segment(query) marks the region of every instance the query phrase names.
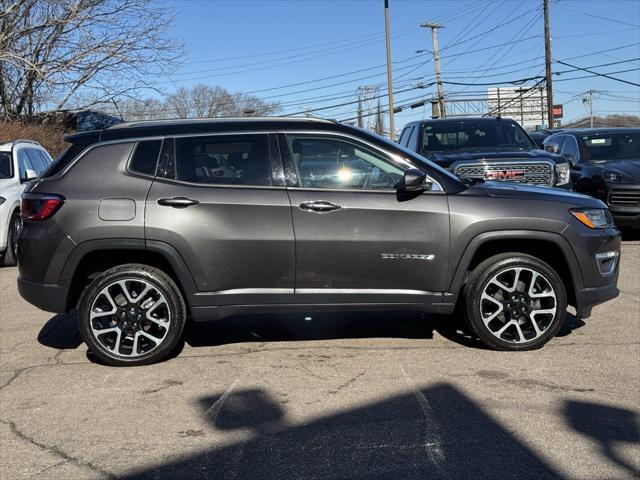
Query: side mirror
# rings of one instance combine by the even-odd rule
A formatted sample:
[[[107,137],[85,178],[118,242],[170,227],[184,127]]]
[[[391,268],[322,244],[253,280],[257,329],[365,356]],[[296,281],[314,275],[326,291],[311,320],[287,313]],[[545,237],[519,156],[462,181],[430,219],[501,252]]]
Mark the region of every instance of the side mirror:
[[[29,169],[27,169],[26,168],[24,177],[21,180],[24,182],[36,179],[38,177],[37,173],[33,170]]]
[[[571,167],[575,167],[575,159],[574,155],[570,154],[563,154],[563,156],[568,162],[571,166]]]
[[[409,169],[404,172],[404,176],[403,178],[396,187],[398,191],[407,192],[416,192],[423,191],[425,187],[424,183],[426,179],[426,173],[421,170],[417,169]]]

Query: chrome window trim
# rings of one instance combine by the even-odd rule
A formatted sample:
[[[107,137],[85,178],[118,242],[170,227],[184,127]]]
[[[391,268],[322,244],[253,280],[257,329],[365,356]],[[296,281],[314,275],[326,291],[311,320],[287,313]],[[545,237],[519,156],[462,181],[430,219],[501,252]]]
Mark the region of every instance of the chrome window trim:
[[[93,150],[99,147],[127,143],[136,143],[145,140],[163,140],[165,136],[150,136],[148,137],[132,137],[124,139],[111,140],[107,141],[102,141],[92,144],[87,147],[71,162],[61,171],[55,175],[44,179],[46,181],[50,179],[57,179],[63,176],[79,161],[86,155]],[[131,157],[131,151],[128,156]],[[130,159],[130,157],[127,161],[127,165]]]
[[[396,165],[405,169],[414,168],[420,168],[405,158],[365,141],[359,137],[341,132],[335,132],[324,130],[314,130],[280,129],[275,133],[298,135],[307,135],[312,136],[316,135],[337,137],[338,138],[351,140],[365,145],[369,148],[381,153],[389,159]],[[337,192],[345,191],[358,192],[391,192],[395,193],[396,189],[378,189],[374,190],[352,189],[309,188],[305,187],[286,187],[292,189]],[[446,193],[439,182],[427,174],[427,181],[431,183],[435,187],[422,193]]]

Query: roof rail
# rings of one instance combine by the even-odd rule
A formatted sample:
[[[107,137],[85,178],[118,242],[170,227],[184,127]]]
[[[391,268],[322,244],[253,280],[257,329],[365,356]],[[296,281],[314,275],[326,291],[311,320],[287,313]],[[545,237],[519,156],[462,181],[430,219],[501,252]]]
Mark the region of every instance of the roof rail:
[[[13,145],[17,143],[27,143],[34,144],[40,146],[41,146],[39,142],[33,140],[27,139],[17,139],[10,141],[6,142],[2,142],[3,145],[9,144]]]

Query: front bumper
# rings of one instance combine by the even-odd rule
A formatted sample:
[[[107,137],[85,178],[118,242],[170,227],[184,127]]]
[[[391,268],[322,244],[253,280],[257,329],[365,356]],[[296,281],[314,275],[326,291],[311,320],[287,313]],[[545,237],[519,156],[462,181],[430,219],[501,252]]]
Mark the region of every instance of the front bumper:
[[[58,284],[29,281],[19,277],[17,281],[18,290],[23,299],[42,310],[54,313],[67,313],[67,302],[69,286],[66,284]]]
[[[617,226],[620,227],[633,227],[640,228],[640,185],[635,185],[625,184],[615,185],[609,184],[609,190],[606,197],[606,202]]]
[[[620,292],[615,281],[604,286],[594,287],[585,287],[576,290],[576,305],[577,316],[581,318],[587,318],[591,316],[591,312],[593,307],[613,299],[617,297]]]

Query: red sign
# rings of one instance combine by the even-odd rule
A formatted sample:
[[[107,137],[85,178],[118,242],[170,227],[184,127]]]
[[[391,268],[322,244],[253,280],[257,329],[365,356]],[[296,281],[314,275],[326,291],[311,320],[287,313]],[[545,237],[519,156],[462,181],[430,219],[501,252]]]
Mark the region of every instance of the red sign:
[[[522,169],[502,169],[504,170],[486,171],[484,175],[485,180],[494,180],[511,181],[515,181],[524,180],[525,176],[525,171]]]
[[[553,109],[552,110],[553,114],[553,118],[563,118],[563,105],[553,105]]]

